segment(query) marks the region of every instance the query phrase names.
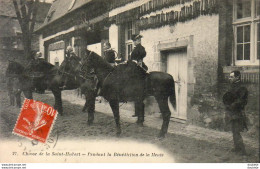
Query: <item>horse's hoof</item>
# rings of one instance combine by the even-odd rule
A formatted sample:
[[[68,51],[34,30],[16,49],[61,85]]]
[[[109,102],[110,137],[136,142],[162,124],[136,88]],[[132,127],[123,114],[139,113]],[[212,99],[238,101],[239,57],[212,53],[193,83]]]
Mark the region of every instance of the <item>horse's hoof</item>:
[[[140,127],[141,127],[145,126],[143,124],[143,122],[142,122],[138,120],[137,120],[136,124]]]
[[[93,121],[88,121],[88,123],[86,123],[90,126],[93,125]]]
[[[165,134],[160,133],[157,137],[158,140],[161,140],[165,138]]]

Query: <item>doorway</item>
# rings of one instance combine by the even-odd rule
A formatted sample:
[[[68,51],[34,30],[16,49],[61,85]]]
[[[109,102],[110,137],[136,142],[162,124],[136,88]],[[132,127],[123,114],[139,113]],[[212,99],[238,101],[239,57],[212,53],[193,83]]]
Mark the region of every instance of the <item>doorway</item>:
[[[171,106],[170,108],[171,114],[172,112],[171,117],[178,119],[185,120],[187,119],[187,86],[188,78],[187,80],[188,74],[188,69],[187,64],[188,66],[187,59],[187,47],[184,48],[167,51],[166,57],[167,57],[167,67],[166,71],[173,76],[175,83],[176,103],[176,112]]]

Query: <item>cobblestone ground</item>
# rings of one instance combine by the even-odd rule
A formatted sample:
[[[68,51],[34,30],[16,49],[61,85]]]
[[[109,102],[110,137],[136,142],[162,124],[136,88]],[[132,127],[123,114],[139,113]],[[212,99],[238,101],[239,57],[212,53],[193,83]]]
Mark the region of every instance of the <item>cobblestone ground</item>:
[[[244,136],[244,140],[248,154],[246,157],[238,155],[230,151],[232,147],[232,137],[231,133],[206,129],[195,126],[182,124],[174,122],[170,122],[169,131],[165,139],[159,141],[156,137],[162,124],[162,120],[157,114],[153,115],[146,115],[145,120],[144,127],[139,127],[135,124],[136,118],[130,117],[133,115],[133,111],[123,109],[124,105],[120,108],[122,130],[122,134],[119,139],[115,135],[115,125],[113,115],[108,103],[103,101],[102,103],[96,102],[96,107],[95,120],[92,126],[87,126],[87,114],[81,112],[84,103],[84,99],[78,97],[76,91],[64,91],[63,94],[64,115],[57,118],[54,128],[62,128],[62,132],[60,134],[60,139],[79,139],[106,140],[114,139],[131,140],[154,145],[169,152],[173,157],[174,155],[175,162],[201,162],[206,163],[211,162],[215,163],[240,162],[259,162],[258,140],[254,140]],[[7,93],[4,89],[4,83],[1,83],[0,94],[1,104],[0,111],[0,139],[16,139],[17,136],[12,135],[12,131],[19,113],[19,108],[14,107],[9,105],[9,101]],[[53,95],[48,91],[44,95],[34,94],[34,99],[53,105],[54,101]]]

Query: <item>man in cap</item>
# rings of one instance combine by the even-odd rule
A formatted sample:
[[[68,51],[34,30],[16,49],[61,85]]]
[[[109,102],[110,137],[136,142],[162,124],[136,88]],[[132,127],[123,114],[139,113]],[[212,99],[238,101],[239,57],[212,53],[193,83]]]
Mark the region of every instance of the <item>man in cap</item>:
[[[72,46],[68,46],[66,49],[66,59],[71,59],[72,58],[76,59],[80,61],[81,59],[75,54],[73,49]]]
[[[244,87],[241,84],[241,76],[240,71],[232,71],[230,74],[229,78],[231,85],[229,90],[223,97],[223,101],[226,107],[228,114],[230,117],[234,144],[234,148],[231,150],[242,155],[246,155],[245,147],[243,141],[242,137],[240,133],[241,132],[245,129],[247,129],[245,113],[245,107],[247,103],[248,95],[248,90]]]
[[[27,70],[30,72],[37,71],[41,71],[38,66],[40,62],[44,61],[43,57],[42,59],[41,56],[42,58],[42,53],[38,51],[38,52],[35,53],[34,50],[31,55],[31,60],[27,66]]]
[[[141,39],[143,36],[139,34],[133,35],[132,34],[132,39],[134,43],[134,47],[135,46],[132,52],[131,53],[129,61],[130,60],[136,61],[139,66],[141,66],[146,72],[148,69],[148,67],[144,64],[143,59],[145,56],[146,58],[146,53],[145,49],[141,44]],[[135,114],[131,117],[137,117],[138,115],[138,107],[136,103],[135,106]],[[142,104],[142,108],[144,111],[144,104]]]
[[[45,87],[43,83],[44,82],[45,74],[44,75],[45,70],[42,65],[43,62],[45,62],[44,58],[42,58],[42,53],[38,51],[39,52],[32,51],[31,56],[31,60],[26,67],[26,70],[28,74],[33,80],[34,86],[37,86],[36,91],[38,93],[44,93],[45,89],[43,88]]]
[[[134,43],[134,47],[135,46],[132,52],[131,53],[129,61],[130,60],[137,61],[138,65],[139,65],[145,69],[147,72],[148,68],[145,64],[144,65],[143,59],[146,55],[146,53],[145,49],[141,44],[141,39],[143,36],[139,34],[135,35],[132,35],[132,39]]]

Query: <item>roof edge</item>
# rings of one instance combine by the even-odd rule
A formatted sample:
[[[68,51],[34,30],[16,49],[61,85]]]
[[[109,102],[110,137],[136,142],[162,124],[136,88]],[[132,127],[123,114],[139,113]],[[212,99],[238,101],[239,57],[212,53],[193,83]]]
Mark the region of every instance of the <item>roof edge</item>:
[[[90,1],[81,6],[78,7],[72,10],[69,10],[67,13],[60,17],[55,19],[56,20],[53,20],[45,25],[44,25],[40,27],[36,30],[35,29],[34,33],[38,33],[37,34],[45,28],[51,24],[58,21],[59,20],[65,17],[79,9],[84,7],[84,6],[89,4],[90,3],[94,1],[92,0],[90,0]],[[51,9],[50,7],[49,11]]]

